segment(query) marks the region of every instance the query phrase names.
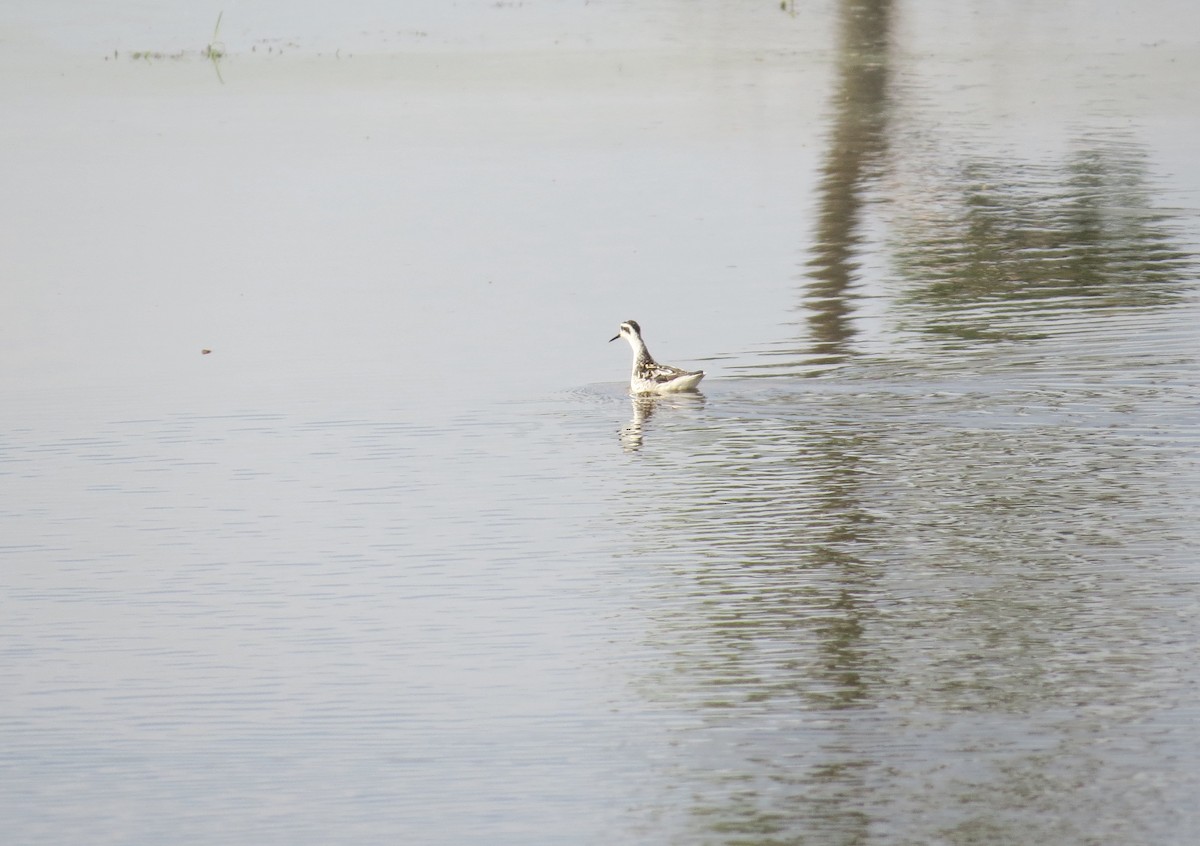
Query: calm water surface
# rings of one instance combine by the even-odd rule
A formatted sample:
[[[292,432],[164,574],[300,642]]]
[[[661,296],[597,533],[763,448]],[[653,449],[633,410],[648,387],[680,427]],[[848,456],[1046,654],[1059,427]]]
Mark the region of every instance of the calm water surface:
[[[696,12],[679,4],[478,6],[473,16],[420,6],[420,33],[360,4],[357,37],[379,48],[356,64],[265,23],[225,22],[224,85],[197,56],[146,63],[116,57],[107,30],[17,18],[57,47],[30,83],[6,84],[4,199],[10,325],[0,343],[0,579],[0,813],[8,843],[1189,844],[1200,838],[1200,669],[1200,303],[1194,94],[1196,11],[1168,1],[1122,15],[879,2]],[[640,401],[624,395],[628,350],[603,343],[632,316],[664,360],[708,369],[703,394]],[[160,22],[138,36],[172,49],[179,32]],[[295,41],[293,65],[276,57],[277,36]]]

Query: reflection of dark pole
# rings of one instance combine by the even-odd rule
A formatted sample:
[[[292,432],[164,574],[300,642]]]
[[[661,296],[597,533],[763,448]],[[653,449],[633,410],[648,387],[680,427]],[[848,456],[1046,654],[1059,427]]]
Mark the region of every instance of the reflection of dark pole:
[[[841,9],[841,38],[839,46],[838,85],[833,97],[834,111],[829,147],[819,188],[819,220],[808,273],[809,281],[805,298],[815,357],[823,363],[835,363],[845,357],[845,343],[853,333],[849,323],[849,289],[855,274],[855,255],[859,240],[858,228],[865,187],[878,170],[886,144],[888,66],[890,42],[891,0],[845,0]]]

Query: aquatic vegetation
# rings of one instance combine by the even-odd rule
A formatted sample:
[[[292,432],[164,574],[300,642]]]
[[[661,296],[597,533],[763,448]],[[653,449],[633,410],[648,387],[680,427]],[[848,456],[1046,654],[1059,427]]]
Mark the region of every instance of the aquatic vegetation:
[[[212,63],[218,79],[223,85],[219,64],[220,60],[226,56],[226,48],[224,43],[219,40],[219,32],[223,15],[223,11],[218,14],[211,39],[205,47],[199,51],[199,55]],[[154,50],[132,50],[127,55],[135,61],[152,61],[171,60],[178,61],[188,58],[190,51],[180,50],[173,52]],[[120,56],[119,51],[114,50],[111,57],[116,61]],[[105,62],[110,58],[106,54]]]
[[[220,60],[225,54],[225,45],[218,38],[219,31],[223,14],[223,9],[218,15],[211,40],[202,53],[212,64],[215,72],[220,83],[224,84],[219,65]]]
[[[125,55],[132,59],[145,61],[178,60],[199,57],[212,63],[218,79],[223,83],[220,66],[220,62],[229,55],[228,49],[220,37],[220,31],[223,20],[223,10],[217,16],[212,34],[207,44],[200,51],[181,50],[170,52],[159,50],[138,50],[128,51]],[[266,46],[266,53],[280,56],[284,55],[285,49],[300,49],[301,45],[292,40],[280,38],[259,38],[250,48],[250,52],[257,53],[259,46]],[[113,50],[111,56],[105,55],[104,60],[119,60],[121,55],[118,50]],[[343,57],[339,49],[334,55],[336,59]],[[415,31],[414,35],[423,36],[428,33]]]
[[[165,53],[161,51],[144,50],[140,51],[136,50],[129,53],[130,58],[134,60],[145,60],[145,61],[170,59],[171,60],[180,60],[186,57],[186,51],[179,51],[172,53]]]
[[[204,57],[214,62],[225,56],[225,45],[218,38],[223,12],[223,10],[218,14],[211,41],[201,52]]]

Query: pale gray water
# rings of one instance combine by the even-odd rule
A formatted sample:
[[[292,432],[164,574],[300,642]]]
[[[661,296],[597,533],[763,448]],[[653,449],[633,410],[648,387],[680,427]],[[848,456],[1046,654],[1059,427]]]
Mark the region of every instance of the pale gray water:
[[[0,337],[0,579],[0,815],[7,843],[1192,844],[1200,835],[1200,674],[1194,658],[1200,621],[1200,299],[1197,282],[1197,11],[1182,2],[1088,9],[875,3],[798,7],[662,4],[418,4],[402,22],[389,7],[352,4],[335,23],[317,11],[225,10],[221,79],[199,55],[134,62],[120,51],[199,49],[212,25],[170,5],[49,21],[31,4],[5,24],[2,193],[7,316]],[[702,395],[634,401],[622,393],[629,349],[605,341],[632,316],[664,361],[708,369]]]

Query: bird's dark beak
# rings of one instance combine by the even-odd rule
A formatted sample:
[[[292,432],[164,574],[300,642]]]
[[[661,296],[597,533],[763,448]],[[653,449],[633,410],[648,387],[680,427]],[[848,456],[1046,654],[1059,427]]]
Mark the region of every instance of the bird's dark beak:
[[[620,336],[620,334],[619,334],[611,338],[609,342],[611,342],[617,340]]]

